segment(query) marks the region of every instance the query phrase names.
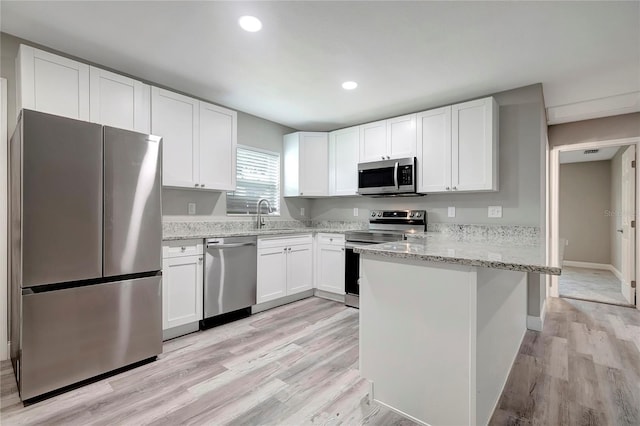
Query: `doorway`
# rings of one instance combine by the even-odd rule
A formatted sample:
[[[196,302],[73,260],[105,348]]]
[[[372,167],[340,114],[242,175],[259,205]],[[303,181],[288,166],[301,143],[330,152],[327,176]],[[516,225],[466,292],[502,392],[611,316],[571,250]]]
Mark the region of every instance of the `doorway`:
[[[635,225],[640,173],[636,173],[635,164],[636,152],[640,137],[620,140],[593,142],[555,147],[551,150],[550,161],[551,230],[550,253],[553,258],[562,258],[563,271],[561,277],[552,277],[550,284],[550,295],[624,306],[638,306],[635,287],[638,252],[636,245],[638,230]]]

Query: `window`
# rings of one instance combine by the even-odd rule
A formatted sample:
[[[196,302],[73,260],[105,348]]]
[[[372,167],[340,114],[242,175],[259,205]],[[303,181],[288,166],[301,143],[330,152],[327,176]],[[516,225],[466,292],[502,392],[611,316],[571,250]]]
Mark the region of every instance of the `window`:
[[[267,199],[275,214],[279,214],[280,210],[280,155],[276,153],[242,147],[237,148],[236,188],[235,192],[227,192],[227,214],[257,214],[257,202],[263,198]],[[264,205],[262,212],[266,213],[267,209]]]

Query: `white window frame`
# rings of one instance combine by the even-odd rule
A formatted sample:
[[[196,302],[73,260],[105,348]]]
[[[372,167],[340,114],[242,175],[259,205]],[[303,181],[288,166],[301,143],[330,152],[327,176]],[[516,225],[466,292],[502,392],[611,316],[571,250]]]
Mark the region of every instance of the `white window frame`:
[[[277,158],[280,165],[278,177],[278,185],[279,189],[278,194],[279,201],[278,206],[279,208],[277,212],[271,213],[267,213],[265,207],[262,214],[274,217],[278,217],[281,216],[282,204],[282,154],[279,152],[264,149],[251,146],[237,144],[236,150],[241,149],[249,150],[279,157]],[[225,208],[227,216],[240,217],[256,217],[258,213],[229,213],[227,204]],[[234,191],[228,191],[225,195],[225,202],[227,199],[228,193]],[[236,154],[236,162],[238,156]],[[236,178],[237,182],[239,180]]]

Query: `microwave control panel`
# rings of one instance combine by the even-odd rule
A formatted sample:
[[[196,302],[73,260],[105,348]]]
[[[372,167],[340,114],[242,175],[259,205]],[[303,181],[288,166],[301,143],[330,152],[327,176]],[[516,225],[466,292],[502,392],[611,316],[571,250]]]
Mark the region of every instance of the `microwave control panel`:
[[[413,168],[410,164],[405,166],[400,166],[398,175],[399,185],[412,185],[413,183]]]

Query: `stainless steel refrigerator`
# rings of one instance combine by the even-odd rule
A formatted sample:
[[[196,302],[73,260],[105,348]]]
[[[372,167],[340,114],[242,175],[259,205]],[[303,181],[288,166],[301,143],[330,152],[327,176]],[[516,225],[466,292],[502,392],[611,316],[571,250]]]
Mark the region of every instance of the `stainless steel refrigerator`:
[[[130,364],[155,357],[162,352],[161,283],[161,138],[23,109],[10,144],[11,227],[11,356],[21,398],[27,400]]]

